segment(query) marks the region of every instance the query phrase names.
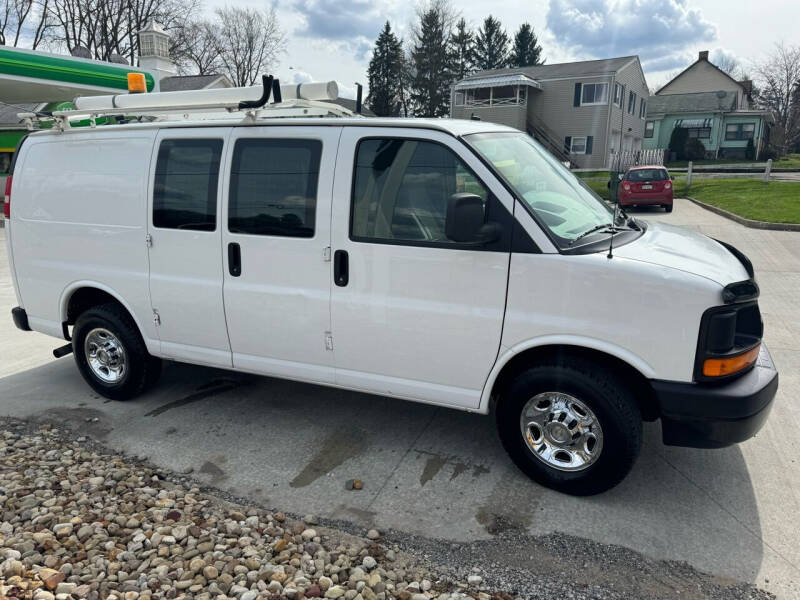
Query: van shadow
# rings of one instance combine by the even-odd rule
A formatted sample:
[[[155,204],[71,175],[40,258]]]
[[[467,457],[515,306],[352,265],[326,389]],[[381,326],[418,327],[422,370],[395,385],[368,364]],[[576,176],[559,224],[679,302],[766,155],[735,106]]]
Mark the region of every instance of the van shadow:
[[[601,495],[585,498],[568,497],[537,485],[516,470],[497,440],[493,418],[337,389],[180,364],[168,364],[158,386],[142,398],[128,402],[110,402],[94,394],[83,381],[71,361],[62,360],[0,379],[0,414],[56,423],[100,440],[116,451],[147,457],[160,467],[180,472],[191,468],[200,483],[217,487],[262,504],[300,514],[311,512],[363,526],[379,526],[418,535],[460,541],[503,538],[506,534],[538,536],[559,532],[603,543],[622,545],[654,558],[686,561],[698,569],[753,582],[763,561],[763,546],[758,508],[747,465],[738,446],[712,451],[663,447],[658,424],[646,424],[642,454],[633,471],[619,486]],[[363,492],[344,492],[344,481],[356,477],[366,482]],[[509,557],[518,550],[517,544],[506,544]]]

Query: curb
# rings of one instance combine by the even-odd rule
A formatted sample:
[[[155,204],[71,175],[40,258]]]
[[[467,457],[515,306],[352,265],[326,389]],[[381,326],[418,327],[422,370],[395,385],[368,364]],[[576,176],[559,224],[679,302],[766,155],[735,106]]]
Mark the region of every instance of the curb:
[[[714,213],[724,217],[750,228],[766,230],[789,231],[800,232],[800,224],[786,223],[777,223],[754,220],[745,218],[733,213],[715,206],[705,203],[688,196],[683,196],[687,199],[699,206]]]

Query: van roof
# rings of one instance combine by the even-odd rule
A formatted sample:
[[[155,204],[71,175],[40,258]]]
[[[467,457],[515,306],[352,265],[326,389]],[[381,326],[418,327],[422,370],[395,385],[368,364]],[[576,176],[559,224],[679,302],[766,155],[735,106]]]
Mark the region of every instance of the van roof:
[[[436,130],[444,132],[456,137],[473,133],[510,132],[521,133],[517,129],[485,121],[442,118],[438,119],[424,118],[375,118],[353,117],[287,117],[279,118],[235,119],[229,117],[202,119],[168,119],[149,122],[99,126],[95,128],[85,127],[70,128],[68,133],[108,132],[126,130],[177,128],[212,127],[284,126],[335,127],[397,127]],[[52,135],[61,133],[55,129],[34,131],[34,135]]]

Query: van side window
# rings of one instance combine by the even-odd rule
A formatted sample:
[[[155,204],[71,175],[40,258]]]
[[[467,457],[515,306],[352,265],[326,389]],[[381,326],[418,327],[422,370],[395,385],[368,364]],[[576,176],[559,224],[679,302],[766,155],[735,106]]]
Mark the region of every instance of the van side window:
[[[458,245],[445,236],[445,220],[449,198],[455,193],[466,192],[477,194],[484,200],[484,209],[489,192],[457,155],[444,145],[435,142],[395,138],[364,139],[358,144],[351,207],[351,238],[358,241],[395,241],[402,244],[413,242]]]
[[[235,144],[232,165],[229,199],[228,227],[231,233],[299,237],[314,237],[317,188],[322,145],[319,140],[296,139],[239,139]]]
[[[153,208],[153,223],[154,227],[203,231],[214,231],[216,227],[217,192],[221,152],[223,144],[221,139],[193,139],[165,139],[160,146],[156,166]]]

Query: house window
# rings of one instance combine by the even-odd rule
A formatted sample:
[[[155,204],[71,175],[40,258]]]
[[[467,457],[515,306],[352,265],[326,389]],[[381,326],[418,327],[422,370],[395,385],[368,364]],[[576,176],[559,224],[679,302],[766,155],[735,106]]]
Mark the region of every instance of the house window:
[[[737,124],[730,124],[726,125],[725,140],[746,140],[754,138],[755,123],[739,123]]]
[[[586,136],[575,136],[571,138],[570,153],[575,154],[586,154],[586,144],[587,140]]]
[[[595,84],[582,84],[581,105],[592,105],[607,104],[608,90],[608,83],[597,83]]]
[[[640,99],[639,116],[641,119],[645,119],[646,117],[647,108],[647,104],[643,97]]]
[[[711,135],[711,127],[703,127],[701,128],[687,128],[687,134],[689,138],[710,139]]]
[[[623,87],[620,83],[615,83],[614,88],[614,101],[613,99],[614,104],[621,108],[623,103]]]
[[[634,114],[635,111],[637,95],[632,91],[629,91],[627,112],[630,114]]]
[[[456,106],[463,106],[465,102],[465,93],[463,92],[455,92],[455,97],[454,102]]]
[[[465,106],[484,107],[510,105],[524,105],[526,101],[526,88],[523,86],[509,85],[511,86],[503,86],[468,89],[463,91],[456,91],[454,101],[456,106]]]
[[[654,135],[654,121],[647,121],[645,125],[644,134],[644,138],[652,138]]]

